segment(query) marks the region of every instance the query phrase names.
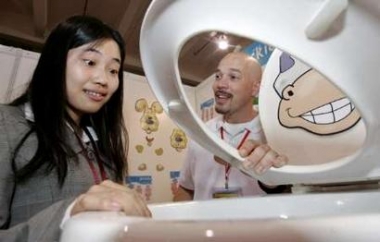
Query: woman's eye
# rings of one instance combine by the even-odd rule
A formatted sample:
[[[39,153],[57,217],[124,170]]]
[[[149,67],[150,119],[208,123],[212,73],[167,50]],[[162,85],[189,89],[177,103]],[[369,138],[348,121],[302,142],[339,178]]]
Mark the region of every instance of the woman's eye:
[[[84,61],[87,65],[91,66],[95,65],[95,62],[89,59],[84,59]]]
[[[115,70],[111,70],[110,72],[112,75],[116,75],[120,72],[118,70],[114,69]]]
[[[219,74],[215,74],[215,80],[217,80],[221,79],[221,75]]]

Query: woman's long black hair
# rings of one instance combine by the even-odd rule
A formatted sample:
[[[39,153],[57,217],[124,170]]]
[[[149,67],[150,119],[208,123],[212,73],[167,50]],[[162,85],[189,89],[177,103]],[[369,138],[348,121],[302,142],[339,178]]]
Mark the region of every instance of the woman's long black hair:
[[[31,125],[32,129],[19,143],[14,154],[12,163],[17,181],[21,182],[26,180],[35,172],[42,167],[46,167],[48,173],[55,169],[58,175],[59,184],[63,185],[68,169],[68,157],[74,156],[74,152],[67,142],[67,122],[74,125],[66,110],[67,103],[66,84],[66,61],[69,50],[90,43],[95,43],[110,39],[116,42],[120,50],[121,62],[119,73],[119,87],[110,99],[97,113],[85,115],[81,121],[81,126],[92,126],[99,138],[98,144],[99,150],[106,158],[101,160],[112,172],[117,181],[122,182],[127,163],[126,159],[128,140],[128,136],[125,126],[122,109],[123,101],[123,65],[125,57],[125,46],[121,35],[116,31],[96,18],[87,16],[74,16],[59,24],[50,34],[46,41],[30,83],[25,93],[11,103],[11,105],[18,105],[29,102],[34,115],[34,121]],[[36,153],[30,162],[22,167],[17,167],[15,160],[18,151],[29,135],[35,131],[38,141],[38,147]]]

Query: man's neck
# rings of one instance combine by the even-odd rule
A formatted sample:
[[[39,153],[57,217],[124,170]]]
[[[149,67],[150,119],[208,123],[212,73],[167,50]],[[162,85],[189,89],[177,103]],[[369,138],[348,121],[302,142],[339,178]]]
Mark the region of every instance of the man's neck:
[[[228,123],[234,124],[241,123],[245,123],[250,121],[257,117],[258,113],[256,110],[252,109],[250,109],[250,110],[246,112],[242,112],[241,115],[236,113],[231,115],[227,115],[229,114],[223,116],[223,120]]]

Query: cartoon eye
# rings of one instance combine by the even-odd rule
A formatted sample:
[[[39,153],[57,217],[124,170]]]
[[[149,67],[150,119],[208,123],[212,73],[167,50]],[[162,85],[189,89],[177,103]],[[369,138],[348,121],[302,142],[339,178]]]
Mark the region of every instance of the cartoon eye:
[[[292,96],[296,95],[295,94],[293,90],[294,87],[291,85],[289,85],[285,87],[282,93],[282,99],[289,100]]]

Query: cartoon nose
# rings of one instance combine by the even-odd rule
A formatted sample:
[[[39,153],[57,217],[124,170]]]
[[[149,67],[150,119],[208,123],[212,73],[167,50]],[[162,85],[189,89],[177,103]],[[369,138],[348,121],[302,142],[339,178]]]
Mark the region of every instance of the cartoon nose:
[[[182,142],[182,138],[180,136],[176,136],[178,137],[175,137],[175,141],[178,142]]]
[[[151,125],[154,124],[154,121],[152,117],[149,117],[146,119],[146,123]]]

